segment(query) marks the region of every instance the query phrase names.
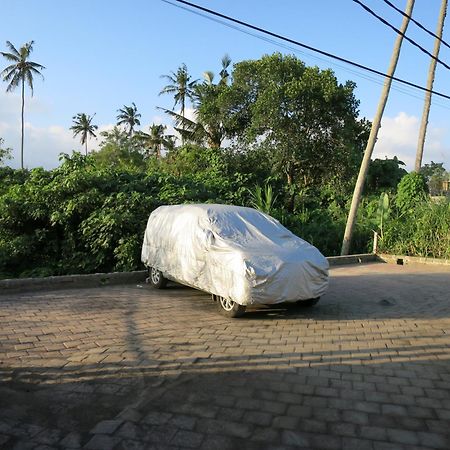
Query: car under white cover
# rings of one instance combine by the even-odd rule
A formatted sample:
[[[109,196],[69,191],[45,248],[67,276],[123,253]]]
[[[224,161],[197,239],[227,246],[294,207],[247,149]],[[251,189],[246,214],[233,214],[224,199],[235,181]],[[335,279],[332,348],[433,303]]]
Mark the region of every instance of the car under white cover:
[[[149,282],[156,287],[163,287],[168,279],[211,293],[223,310],[231,316],[241,315],[247,305],[304,301],[315,302],[326,291],[328,284],[328,262],[318,249],[292,233],[272,217],[252,208],[214,204],[186,204],[159,207],[150,214],[145,232],[142,250],[142,261],[150,270]]]

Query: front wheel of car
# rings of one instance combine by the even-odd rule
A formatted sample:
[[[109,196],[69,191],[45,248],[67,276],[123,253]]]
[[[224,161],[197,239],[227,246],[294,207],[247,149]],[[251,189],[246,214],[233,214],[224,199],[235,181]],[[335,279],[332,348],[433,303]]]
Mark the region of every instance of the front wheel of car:
[[[297,302],[298,305],[306,307],[311,307],[315,305],[319,302],[320,298],[321,297],[316,297],[318,298],[314,298],[305,300],[301,300]]]
[[[220,312],[226,316],[232,318],[240,317],[245,313],[246,307],[224,297],[212,294],[213,300],[217,302],[217,305]]]
[[[163,276],[162,272],[155,268],[151,267],[150,269],[149,267],[149,276],[148,281],[151,286],[157,289],[163,289],[167,284],[167,279]]]

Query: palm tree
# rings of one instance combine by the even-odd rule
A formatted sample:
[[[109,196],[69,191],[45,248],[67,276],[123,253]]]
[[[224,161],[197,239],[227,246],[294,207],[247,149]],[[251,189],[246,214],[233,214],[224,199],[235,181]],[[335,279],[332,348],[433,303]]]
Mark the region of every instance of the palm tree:
[[[175,102],[173,108],[180,103],[180,114],[184,119],[185,115],[186,99],[193,100],[194,96],[194,89],[198,80],[191,80],[191,76],[190,76],[186,65],[182,64],[178,69],[176,73],[173,72],[169,75],[162,75],[162,77],[168,80],[170,84],[164,87],[158,95],[167,94],[173,94]]]
[[[134,129],[136,125],[140,126],[140,120],[141,114],[137,112],[137,107],[133,101],[132,106],[128,106],[124,105],[124,107],[118,110],[119,114],[117,116],[117,125],[123,125],[128,129],[128,133],[130,137],[132,136]]]
[[[405,10],[405,15],[400,30],[401,32],[395,42],[393,51],[387,73],[388,76],[385,80],[376,113],[372,124],[371,129],[355,186],[349,213],[348,216],[341,249],[341,256],[349,255],[351,241],[355,224],[356,223],[357,213],[368,171],[371,158],[377,138],[386,104],[388,99],[393,76],[396,69],[404,36],[408,27],[410,18],[414,7],[415,0],[408,0]]]
[[[0,52],[2,56],[12,63],[12,64],[6,67],[0,74],[5,82],[9,83],[7,88],[7,92],[13,91],[17,86],[21,85],[21,96],[22,100],[21,107],[21,168],[24,168],[23,154],[24,142],[24,114],[25,92],[25,81],[31,90],[31,95],[33,96],[33,75],[40,75],[43,79],[43,75],[39,71],[45,69],[45,67],[35,62],[29,61],[28,59],[33,49],[34,40],[24,44],[18,51],[11,42],[7,41],[5,42],[11,53],[4,52]]]
[[[438,20],[435,43],[434,42],[433,58],[431,59],[429,69],[427,81],[427,87],[428,91],[426,92],[422,117],[416,153],[415,166],[415,171],[419,172],[421,168],[426,134],[431,103],[432,91],[434,82],[437,59],[439,55],[440,48],[447,8],[448,0],[442,0],[440,12]]]
[[[191,99],[194,106],[194,120],[188,119],[183,115],[171,110],[160,108],[174,120],[176,125],[175,130],[181,135],[182,139],[202,145],[205,143],[211,148],[219,148],[225,136],[225,130],[223,124],[223,120],[224,110],[214,101],[222,93],[226,90],[230,76],[228,69],[231,63],[230,57],[226,53],[221,61],[222,65],[222,69],[219,73],[220,79],[218,83],[214,85],[214,74],[211,70],[203,73],[204,83],[196,83],[192,90],[192,94]],[[207,113],[204,112],[203,105],[208,104]]]
[[[222,69],[219,73],[221,77],[220,84],[227,84],[229,79],[230,75],[228,71],[228,67],[229,67],[231,63],[231,59],[229,55],[225,54],[222,58],[221,62],[222,64]]]
[[[75,116],[73,116],[74,125],[69,129],[73,131],[73,136],[75,137],[80,134],[81,136],[81,144],[85,146],[86,157],[87,156],[88,150],[88,141],[90,136],[96,138],[94,131],[98,129],[97,125],[92,124],[92,121],[95,115],[91,116],[84,113],[79,113]]]
[[[136,135],[143,143],[145,147],[149,150],[147,154],[153,153],[157,158],[161,158],[161,152],[163,148],[172,149],[174,145],[174,136],[164,134],[166,127],[165,125],[157,124],[152,124],[149,129],[150,133],[140,132]]]

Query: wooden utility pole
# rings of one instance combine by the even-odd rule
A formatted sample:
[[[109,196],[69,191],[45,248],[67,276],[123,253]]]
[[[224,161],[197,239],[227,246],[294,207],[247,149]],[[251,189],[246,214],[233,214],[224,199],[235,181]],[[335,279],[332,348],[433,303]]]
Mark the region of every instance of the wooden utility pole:
[[[376,114],[372,123],[371,131],[368,140],[355,187],[350,210],[344,235],[341,251],[341,255],[348,255],[349,251],[358,208],[362,194],[370,162],[380,126],[383,114],[388,97],[392,81],[392,76],[394,75],[397,64],[404,35],[409,24],[409,18],[412,14],[415,0],[408,0],[403,21],[400,29],[401,33],[397,37],[390,62]]]
[[[439,54],[444,25],[447,9],[448,0],[442,0],[442,2],[436,32],[436,37],[434,45],[433,56],[435,58],[431,58],[428,75],[427,86],[428,91],[426,92],[424,106],[418,140],[415,163],[415,171],[419,172],[421,168],[426,134],[431,103],[431,99],[432,95],[431,91],[433,88],[436,67]]]

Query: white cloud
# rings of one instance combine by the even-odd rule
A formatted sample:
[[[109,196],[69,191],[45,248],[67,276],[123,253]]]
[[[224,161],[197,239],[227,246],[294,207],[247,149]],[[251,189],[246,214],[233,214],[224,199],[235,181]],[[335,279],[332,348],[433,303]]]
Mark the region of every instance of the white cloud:
[[[41,166],[45,168],[53,168],[59,165],[59,153],[67,153],[71,154],[73,149],[76,148],[76,144],[72,137],[71,132],[59,126],[39,127],[35,127],[29,123],[25,123],[24,158],[24,166],[30,168]],[[20,124],[12,125],[0,121],[0,135],[4,138],[6,146],[13,149],[12,155],[14,160],[6,162],[12,167],[16,168],[20,167]]]
[[[419,117],[411,116],[404,112],[400,112],[397,116],[383,118],[376,145],[374,151],[373,158],[381,158],[397,156],[401,160],[405,162],[407,170],[412,170],[414,166],[420,123]],[[428,127],[423,158],[423,164],[431,161],[440,162],[444,162],[444,167],[450,170],[450,145],[448,141],[449,129],[439,128],[430,123]]]

